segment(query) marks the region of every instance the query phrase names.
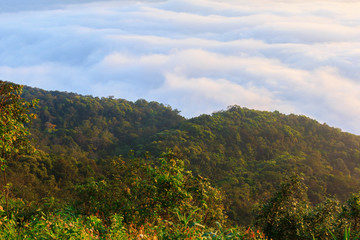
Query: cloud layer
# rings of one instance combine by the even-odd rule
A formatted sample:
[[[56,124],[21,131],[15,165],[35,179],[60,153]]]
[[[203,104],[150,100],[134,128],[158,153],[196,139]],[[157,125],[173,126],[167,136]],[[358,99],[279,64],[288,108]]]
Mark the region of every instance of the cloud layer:
[[[285,113],[305,114],[318,120],[360,135],[360,53],[360,20],[358,13],[359,1],[338,1],[332,0],[306,1],[256,0],[252,1],[238,0],[219,1],[215,0],[122,1],[69,0],[54,2],[35,0],[30,3],[23,0],[10,1],[0,0],[0,4],[4,6],[0,12],[0,79],[52,90],[61,90],[101,96],[112,96],[133,100],[140,98],[162,102],[180,110],[184,116],[189,117],[221,110],[232,104],[263,110],[278,110]]]

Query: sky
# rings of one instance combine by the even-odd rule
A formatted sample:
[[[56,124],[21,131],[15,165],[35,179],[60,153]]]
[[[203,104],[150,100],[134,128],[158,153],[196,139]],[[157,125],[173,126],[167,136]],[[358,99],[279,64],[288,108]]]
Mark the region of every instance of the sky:
[[[0,79],[43,89],[64,91],[103,97],[112,96],[133,101],[141,98],[150,101],[158,101],[181,111],[181,115],[189,118],[226,109],[232,104],[253,109],[305,115],[334,127],[360,135],[360,1],[356,0],[203,0],[52,0],[0,0]]]

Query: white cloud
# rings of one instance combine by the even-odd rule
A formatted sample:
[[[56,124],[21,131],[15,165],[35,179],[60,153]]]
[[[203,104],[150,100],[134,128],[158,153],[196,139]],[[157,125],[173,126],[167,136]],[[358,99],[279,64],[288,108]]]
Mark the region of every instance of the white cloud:
[[[177,74],[169,73],[164,75],[166,79],[164,85],[150,94],[154,96],[157,95],[164,96],[170,102],[172,106],[182,109],[185,109],[184,114],[188,116],[195,115],[200,112],[205,113],[212,113],[214,110],[214,105],[223,110],[226,106],[242,103],[242,105],[261,110],[267,110],[271,109],[275,106],[282,110],[289,110],[291,107],[279,101],[277,101],[273,94],[266,89],[257,87],[250,84],[247,86],[242,86],[225,79],[197,78],[188,78]],[[193,108],[187,108],[190,104]]]
[[[142,98],[163,102],[179,109],[188,117],[224,109],[227,105],[236,104],[246,107],[267,110],[279,110],[286,113],[304,114],[360,135],[360,127],[356,125],[360,118],[360,21],[358,14],[360,2],[356,1],[316,0],[312,1],[255,0],[251,1],[239,0],[175,0],[159,1],[65,0],[52,2],[40,0],[29,1],[19,0],[10,1],[0,0],[3,7],[0,13],[0,78],[37,87],[104,96],[112,95],[131,100]]]

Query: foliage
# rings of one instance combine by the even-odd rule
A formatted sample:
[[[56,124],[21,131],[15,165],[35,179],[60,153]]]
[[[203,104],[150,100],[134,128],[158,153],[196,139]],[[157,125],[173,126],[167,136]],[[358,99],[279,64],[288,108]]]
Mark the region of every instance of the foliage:
[[[329,239],[331,234],[332,233],[337,235],[341,235],[344,230],[342,226],[344,220],[341,216],[341,205],[339,201],[335,199],[329,198],[311,208],[310,208],[304,217],[305,230],[302,234],[303,237],[309,239],[313,238],[320,239]]]
[[[25,137],[30,134],[28,130],[24,125],[25,123],[29,123],[31,118],[35,118],[35,114],[29,114],[29,109],[34,107],[36,104],[36,100],[28,102],[21,98],[22,86],[13,84],[8,82],[0,81],[0,169],[2,173],[2,188],[6,201],[6,211],[8,208],[8,203],[10,183],[8,185],[6,170],[9,161],[13,158],[20,155],[21,153],[28,152],[31,146],[29,140]]]
[[[124,225],[122,216],[116,214],[111,216],[111,222],[107,225],[98,217],[94,215],[88,216],[78,215],[71,211],[65,209],[59,210],[55,213],[44,213],[39,209],[32,214],[30,218],[19,222],[19,218],[12,216],[9,218],[4,215],[0,215],[0,239],[7,239],[11,240],[20,239],[111,239],[183,239],[216,239],[220,240],[225,239],[241,239],[247,240],[254,239],[265,239],[264,235],[257,231],[253,231],[250,227],[246,230],[241,228],[237,228],[222,230],[220,225],[216,228],[206,228],[202,225],[190,224],[186,226],[180,223],[172,224],[165,222],[159,225],[154,225],[147,223],[138,227],[132,224]],[[16,203],[12,200],[12,204]]]
[[[225,217],[223,212],[222,197],[221,192],[210,186],[209,181],[199,176],[195,177],[190,171],[185,171],[182,160],[177,159],[170,151],[161,157],[153,160],[154,162],[149,158],[132,158],[125,162],[122,158],[114,159],[111,175],[108,180],[97,181],[91,180],[86,184],[78,186],[79,206],[82,206],[83,212],[98,213],[101,215],[108,216],[114,213],[121,213],[124,217],[124,222],[139,225],[146,223],[157,224],[165,220],[170,223],[175,223],[179,222],[187,225],[191,222],[211,225],[216,221],[225,222]]]
[[[360,238],[360,234],[359,232],[356,236],[352,236],[351,227],[350,225],[347,229],[346,227],[344,232],[343,239],[346,240],[352,240],[350,239],[356,240]],[[332,239],[335,240],[340,239],[336,237],[335,234],[330,231],[329,230],[330,235],[334,238]]]
[[[305,229],[304,217],[307,213],[308,205],[306,198],[306,187],[302,184],[300,176],[295,175],[290,177],[288,181],[282,184],[279,190],[265,203],[261,207],[256,217],[256,222],[263,230],[268,237],[272,239],[301,239],[301,236]]]
[[[297,175],[293,175],[285,182],[281,186],[277,192],[275,192],[271,198],[259,206],[257,211],[256,222],[257,226],[261,228],[267,237],[273,239],[358,239],[360,232],[358,227],[352,226],[357,220],[357,202],[358,194],[352,195],[343,205],[337,199],[328,198],[316,205],[312,206],[306,197],[305,187],[301,178]]]
[[[343,206],[343,210],[342,213],[344,218],[348,219],[348,224],[352,226],[351,227],[353,230],[360,231],[360,193],[355,193],[357,194],[352,194],[350,198],[345,202],[347,203]]]
[[[0,239],[82,239],[127,239],[125,229],[122,221],[122,217],[118,215],[113,215],[111,218],[111,224],[105,225],[97,216],[87,216],[76,215],[70,210],[62,209],[64,210],[57,209],[57,212],[52,212],[44,213],[38,205],[36,210],[32,209],[24,202],[18,199],[12,199],[10,202],[10,207],[18,213],[7,218],[3,211],[0,211]],[[31,212],[31,214],[24,218],[26,212]]]

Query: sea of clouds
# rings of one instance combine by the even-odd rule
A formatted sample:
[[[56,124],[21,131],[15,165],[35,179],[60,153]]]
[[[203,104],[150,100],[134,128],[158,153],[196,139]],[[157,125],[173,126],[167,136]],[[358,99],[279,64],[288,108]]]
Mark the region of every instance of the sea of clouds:
[[[44,0],[0,0],[0,79],[50,90],[59,90],[99,96],[113,96],[134,101],[140,98],[162,102],[180,110],[183,116],[191,117],[224,109],[234,104],[249,108],[307,115],[320,121],[360,135],[360,1],[318,0],[251,0],[180,0],[148,1]]]

